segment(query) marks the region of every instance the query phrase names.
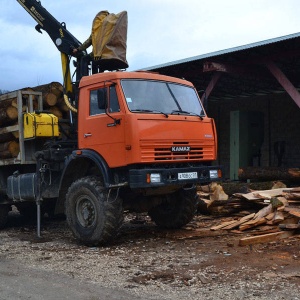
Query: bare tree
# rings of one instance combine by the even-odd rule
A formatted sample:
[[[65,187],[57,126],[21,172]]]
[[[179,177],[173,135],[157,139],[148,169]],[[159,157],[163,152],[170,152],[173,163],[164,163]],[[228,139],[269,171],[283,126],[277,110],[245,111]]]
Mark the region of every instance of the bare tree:
[[[8,93],[10,91],[0,89],[0,95],[3,94]]]

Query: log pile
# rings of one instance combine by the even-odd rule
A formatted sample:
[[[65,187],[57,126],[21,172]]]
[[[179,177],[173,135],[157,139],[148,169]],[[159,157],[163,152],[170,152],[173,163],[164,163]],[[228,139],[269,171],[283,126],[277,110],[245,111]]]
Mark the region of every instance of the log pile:
[[[60,83],[56,82],[52,82],[49,84],[41,85],[33,88],[34,91],[37,91],[42,92],[43,98],[43,107],[44,109],[49,111],[53,114],[59,118],[63,117],[65,113],[69,111],[69,109],[65,103],[64,101],[63,94],[63,87]]]
[[[3,94],[0,103],[0,159],[13,158],[17,157],[19,153],[19,144],[18,137],[19,139],[18,125],[18,114],[18,108],[17,97],[9,98],[10,93],[8,93],[6,98]],[[44,109],[55,115],[60,119],[64,117],[68,109],[63,100],[63,88],[61,84],[57,82],[51,82],[51,83],[30,88],[24,88],[20,90],[23,92],[29,91],[38,92],[42,92],[43,111]],[[28,94],[22,94],[22,111],[24,112],[28,111],[29,103],[29,98]],[[32,106],[33,110],[37,110],[39,108],[38,103],[38,99],[36,96],[32,96]],[[6,129],[10,126],[15,126],[15,130],[13,131]]]
[[[0,125],[1,127],[8,126],[14,124],[17,120],[18,116],[17,105],[17,98],[11,98],[13,99],[8,99],[0,102]]]
[[[212,213],[216,212],[216,207],[218,207],[218,212],[224,214],[230,212],[227,207],[232,207],[233,202],[236,208],[235,214],[231,214],[231,217],[223,220],[218,224],[211,227],[211,231],[224,230],[239,234],[246,232],[250,233],[252,236],[240,239],[239,243],[241,246],[272,241],[288,237],[296,233],[300,226],[300,187],[296,188],[287,188],[282,184],[275,183],[274,189],[257,191],[251,191],[247,193],[238,193],[233,195],[226,200],[210,199],[213,194],[212,188],[209,192],[209,199],[204,200],[203,196],[207,196],[201,187],[198,192],[201,211],[203,208],[203,203],[206,203],[208,212]],[[283,186],[280,188],[277,186]]]
[[[239,180],[245,181],[248,180],[254,179],[257,181],[280,180],[285,181],[283,180],[294,181],[299,181],[300,179],[300,169],[298,168],[294,168],[272,167],[244,167],[246,168],[241,168],[238,170],[238,174]]]

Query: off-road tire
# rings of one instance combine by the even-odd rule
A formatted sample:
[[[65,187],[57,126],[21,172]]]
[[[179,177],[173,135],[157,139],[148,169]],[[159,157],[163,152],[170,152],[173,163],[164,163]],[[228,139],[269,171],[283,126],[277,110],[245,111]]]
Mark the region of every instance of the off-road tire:
[[[176,229],[180,228],[190,222],[193,218],[196,212],[197,208],[197,196],[196,189],[192,189],[184,190],[186,189],[181,189],[173,194],[165,196],[165,200],[159,205],[151,209],[148,213],[152,220],[158,226],[164,228],[172,229]]]
[[[8,214],[10,210],[10,207],[6,205],[0,205],[0,229],[2,229],[6,226],[8,218]]]
[[[67,222],[75,237],[82,243],[89,246],[94,246],[107,244],[113,241],[116,237],[123,221],[123,217],[122,202],[118,195],[116,190],[111,192],[104,188],[99,177],[94,176],[90,176],[79,179],[72,184],[69,189],[66,196],[66,204],[65,209]]]

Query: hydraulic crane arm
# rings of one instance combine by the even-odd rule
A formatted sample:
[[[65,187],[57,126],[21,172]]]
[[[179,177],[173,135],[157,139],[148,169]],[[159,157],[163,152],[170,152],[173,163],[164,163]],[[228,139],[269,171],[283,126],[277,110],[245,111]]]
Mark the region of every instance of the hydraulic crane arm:
[[[103,36],[96,44],[98,51],[93,60],[91,55],[87,55],[86,51],[77,51],[75,56],[72,51],[78,48],[81,44],[66,28],[66,24],[58,22],[41,4],[41,0],[16,0],[32,17],[38,23],[35,27],[38,32],[42,33],[42,30],[46,31],[61,54],[61,59],[65,92],[69,97],[74,98],[73,87],[71,80],[70,69],[70,56],[74,55],[77,59],[76,68],[76,84],[73,86],[78,87],[79,82],[83,76],[88,76],[90,70],[94,73],[101,72],[108,69],[109,71],[123,69],[128,67],[126,56],[127,22],[127,12],[125,11],[118,14],[108,14],[107,17],[101,19],[102,10],[94,19],[97,28],[101,27],[98,22],[107,22],[102,26],[107,30],[103,33]],[[88,68],[92,64],[92,69]]]
[[[64,22],[60,23],[42,6],[40,0],[17,0],[22,7],[33,17],[38,24],[35,27],[38,32],[42,33],[41,29],[47,32],[55,45],[60,52],[71,56],[73,48],[77,48],[82,44],[66,29],[66,25]]]
[[[16,0],[33,18],[38,24],[34,27],[38,32],[42,33],[42,30],[46,31],[61,54],[61,59],[63,75],[64,86],[65,90],[65,94],[72,95],[73,89],[71,80],[70,69],[70,61],[69,56],[72,55],[73,48],[77,48],[82,44],[66,29],[66,25],[64,22],[60,23],[42,6],[40,0]],[[81,77],[80,73],[76,71],[76,80],[79,80]],[[77,66],[81,63],[77,61]]]

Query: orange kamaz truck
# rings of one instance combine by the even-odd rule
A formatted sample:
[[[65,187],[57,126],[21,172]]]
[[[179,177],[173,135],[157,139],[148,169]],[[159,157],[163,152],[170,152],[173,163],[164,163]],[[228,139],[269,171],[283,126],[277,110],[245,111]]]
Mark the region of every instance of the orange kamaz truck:
[[[40,230],[40,218],[42,213],[49,212],[66,215],[67,223],[77,239],[87,245],[106,244],[117,237],[119,229],[122,224],[124,211],[146,212],[157,225],[166,228],[179,228],[191,221],[196,211],[197,203],[196,185],[222,180],[221,167],[212,165],[217,153],[217,139],[214,121],[207,116],[194,86],[188,81],[149,72],[128,72],[118,69],[92,74],[85,73],[89,64],[83,67],[82,57],[77,57],[77,77],[69,90],[65,79],[65,101],[70,109],[68,118],[62,120],[44,110],[40,91],[17,91],[0,96],[0,102],[13,98],[17,98],[18,116],[18,123],[0,130],[0,135],[5,132],[18,132],[18,142],[20,146],[20,152],[16,158],[0,159],[1,194],[0,203],[0,225],[4,226],[9,211],[14,204],[23,213],[37,212],[38,234]],[[39,29],[46,30],[62,54],[64,78],[68,76],[68,63],[72,50],[81,44],[66,30],[64,23],[58,23],[41,5],[39,1],[17,0],[39,22]],[[38,108],[34,109],[33,100],[38,98]],[[116,68],[116,59],[113,58],[112,68]],[[109,60],[104,65],[109,69]]]

